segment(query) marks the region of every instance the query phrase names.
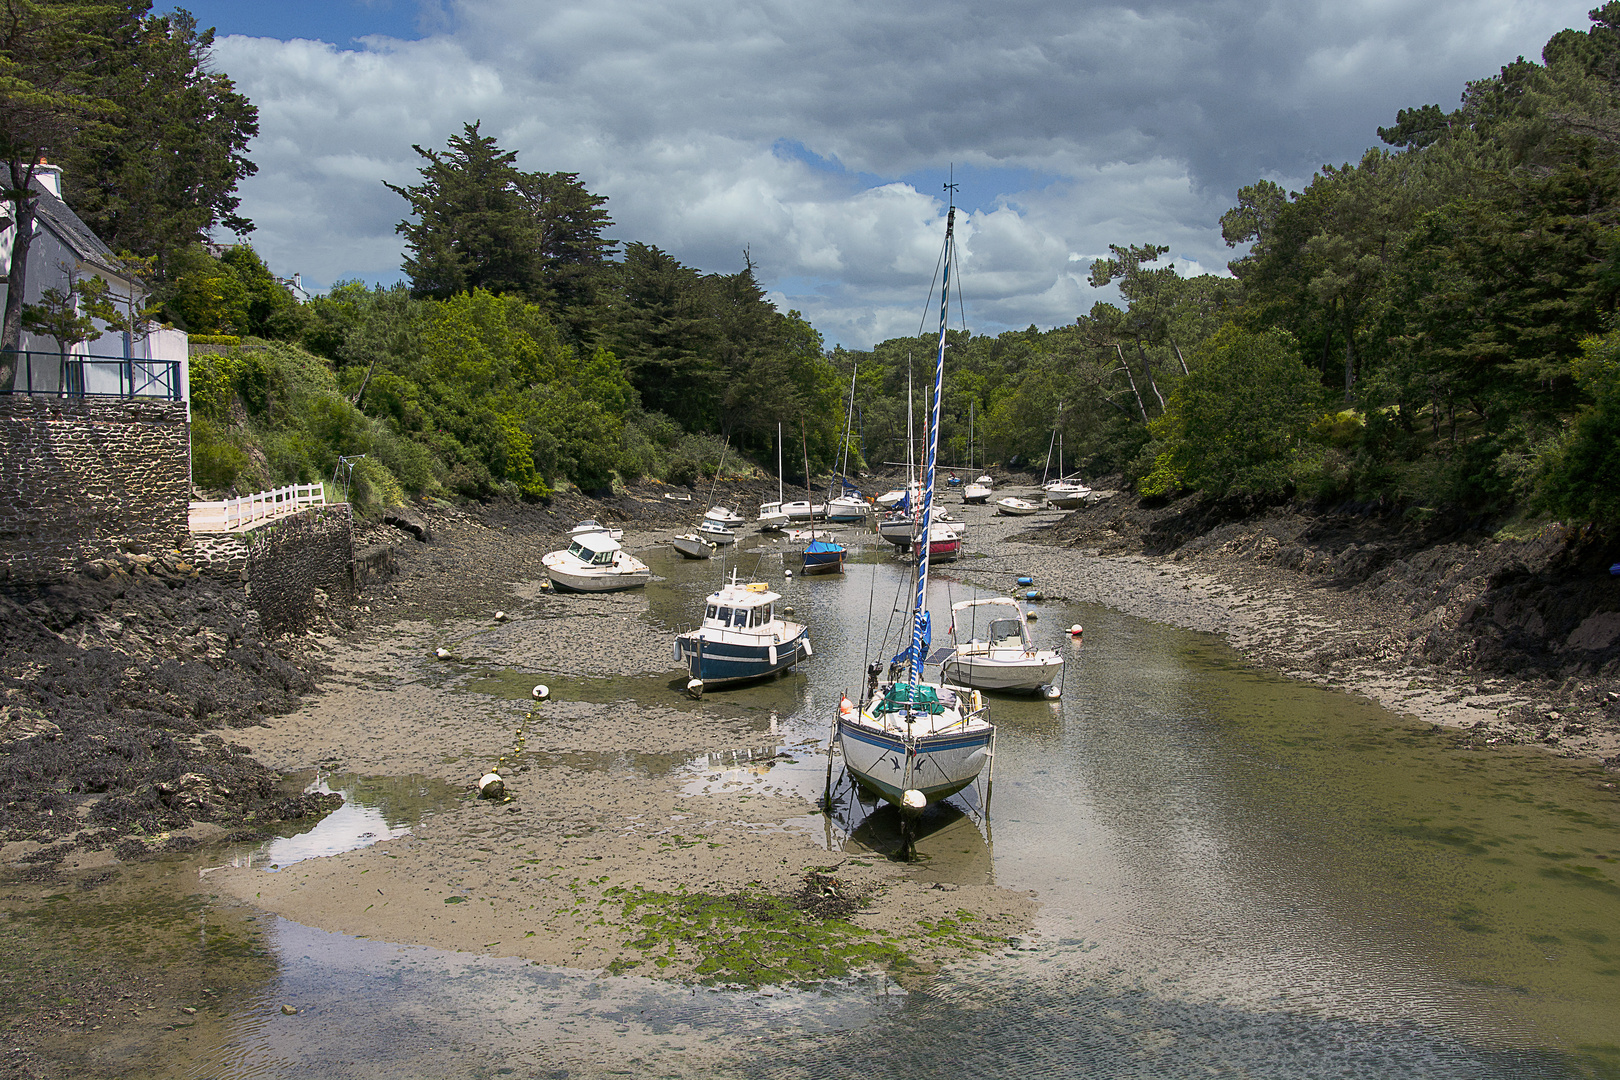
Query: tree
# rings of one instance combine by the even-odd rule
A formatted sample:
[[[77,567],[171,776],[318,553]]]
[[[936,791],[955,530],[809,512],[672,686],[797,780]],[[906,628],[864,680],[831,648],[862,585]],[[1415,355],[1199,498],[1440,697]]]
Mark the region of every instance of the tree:
[[[118,130],[94,128],[82,131],[61,150],[66,198],[78,214],[109,247],[155,258],[159,276],[168,276],[174,256],[192,242],[203,241],[219,225],[241,236],[253,230],[253,223],[238,213],[237,184],[257,171],[246,155],[247,144],[258,133],[257,110],[226,76],[208,69],[213,30],[199,31],[195,20],[183,10],[160,16],[147,15],[149,0],[124,0],[94,52],[92,84],[97,94],[119,102]]]
[[[66,288],[47,287],[41,291],[41,303],[24,305],[21,315],[22,326],[32,332],[53,338],[58,343],[59,355],[58,388],[65,392],[82,391],[82,373],[76,380],[68,365],[68,353],[74,345],[99,338],[103,334],[86,308],[105,300],[108,289],[106,282],[97,276],[87,280],[81,278],[74,264],[64,263],[60,266],[66,277]]]
[[[15,353],[20,343],[28,258],[35,227],[37,194],[32,188],[39,162],[86,128],[102,123],[117,110],[113,103],[98,95],[94,77],[94,55],[102,41],[100,27],[111,8],[73,0],[0,0],[0,160],[6,168],[2,197],[11,204],[11,222],[16,225],[10,258],[5,311],[0,323],[0,387],[10,387],[15,374]]]
[[[1292,485],[1291,469],[1309,423],[1319,414],[1321,388],[1309,369],[1298,359],[1291,336],[1279,331],[1256,333],[1231,324],[1209,340],[1197,353],[1190,373],[1174,391],[1164,415],[1153,422],[1153,432],[1162,445],[1153,474],[1141,483],[1143,494],[1167,494],[1182,484],[1218,497],[1230,494],[1269,497],[1285,493]]]
[[[146,338],[156,326],[160,309],[159,305],[147,302],[150,298],[150,286],[155,274],[156,256],[143,258],[126,252],[119,256],[119,262],[130,285],[122,295],[114,295],[108,287],[101,295],[92,297],[85,304],[86,311],[114,331],[128,336],[132,343]]]
[[[417,221],[399,221],[395,230],[405,237],[409,253],[402,267],[411,279],[413,296],[442,299],[477,289],[532,298],[539,287],[542,233],[521,186],[524,178],[514,166],[517,153],[501,151],[494,138],[480,134],[480,121],[465,125],[462,134],[449,137],[447,153],[412,147],[428,164],[418,170],[424,183],[409,187],[384,185],[407,200]]]
[[[607,198],[590,193],[574,173],[557,172],[549,173],[519,173],[515,182],[538,231],[539,295],[532,297],[568,323],[576,338],[584,340],[595,335],[591,317],[597,307],[597,293],[603,279],[603,271],[616,245],[601,234],[614,223],[603,208]]]

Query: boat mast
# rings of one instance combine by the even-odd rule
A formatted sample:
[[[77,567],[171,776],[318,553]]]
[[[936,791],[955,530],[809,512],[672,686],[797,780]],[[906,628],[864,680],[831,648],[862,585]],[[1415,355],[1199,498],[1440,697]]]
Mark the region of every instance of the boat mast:
[[[921,677],[927,643],[924,639],[927,631],[926,592],[930,560],[929,553],[939,429],[948,318],[948,296],[954,232],[954,184],[947,184],[949,203],[944,253],[939,332],[931,407],[931,421],[928,426],[923,496],[923,510],[918,549],[917,587],[912,618],[912,642],[908,685],[914,689]]]
[[[838,476],[847,479],[848,452],[853,420],[853,405],[858,367],[858,361],[853,363],[852,368],[851,386],[846,416],[846,427],[843,439],[843,447],[842,462]],[[829,502],[832,497],[832,482],[829,486]],[[837,493],[841,496],[845,493],[841,490]]]

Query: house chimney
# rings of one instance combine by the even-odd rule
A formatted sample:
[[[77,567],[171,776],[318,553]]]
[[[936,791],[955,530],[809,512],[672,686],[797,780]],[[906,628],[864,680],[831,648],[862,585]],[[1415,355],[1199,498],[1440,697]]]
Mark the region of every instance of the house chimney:
[[[36,167],[35,176],[43,188],[59,200],[62,199],[61,167],[49,164],[43,156]]]

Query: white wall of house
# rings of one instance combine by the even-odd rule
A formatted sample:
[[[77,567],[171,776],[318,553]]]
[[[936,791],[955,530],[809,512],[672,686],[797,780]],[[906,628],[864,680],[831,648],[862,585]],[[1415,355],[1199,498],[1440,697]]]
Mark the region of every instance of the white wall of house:
[[[182,331],[162,327],[142,337],[114,331],[98,320],[99,337],[71,346],[64,358],[55,339],[24,330],[13,390],[50,393],[62,391],[69,359],[82,361],[83,385],[74,389],[93,394],[164,395],[172,370],[163,364],[142,361],[178,361],[180,397],[189,402],[189,372],[187,335]],[[124,308],[132,296],[145,297],[145,291],[128,278],[80,258],[77,252],[51,230],[42,219],[36,218],[25,284],[25,303],[39,304],[46,289],[66,290],[72,274],[83,280],[98,276],[109,284],[109,299]],[[0,274],[8,275],[16,226],[14,220],[0,231]],[[40,176],[46,187],[60,197],[60,172],[54,167],[42,166]],[[0,282],[0,305],[4,304],[9,286]]]

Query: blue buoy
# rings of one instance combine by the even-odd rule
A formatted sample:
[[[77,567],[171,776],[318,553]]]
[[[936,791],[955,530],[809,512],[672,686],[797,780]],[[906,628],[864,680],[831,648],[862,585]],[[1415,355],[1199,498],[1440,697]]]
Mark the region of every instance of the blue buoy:
[[[1042,594],[1039,590],[1031,589],[1024,592],[1024,599],[1031,601],[1037,601],[1042,599]]]
[[[1029,586],[1033,585],[1033,578],[1030,576],[1021,576],[1016,579],[1016,583],[1020,586]]]
[[[1615,564],[1611,565],[1609,572],[1613,575],[1620,576],[1620,562]]]

